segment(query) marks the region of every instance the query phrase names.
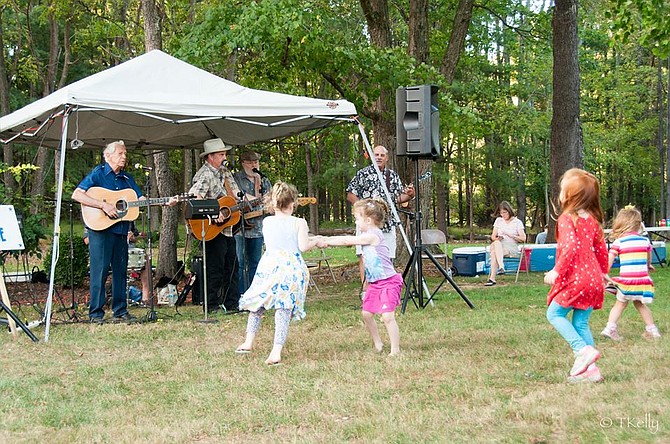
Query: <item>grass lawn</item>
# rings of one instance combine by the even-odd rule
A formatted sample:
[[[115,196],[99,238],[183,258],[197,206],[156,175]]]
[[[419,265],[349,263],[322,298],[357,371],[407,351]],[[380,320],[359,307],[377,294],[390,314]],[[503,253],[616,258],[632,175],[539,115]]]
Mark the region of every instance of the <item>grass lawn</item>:
[[[233,350],[243,339],[247,316],[243,314],[213,316],[218,322],[205,324],[199,307],[159,308],[159,322],[128,325],[53,324],[49,342],[33,344],[23,333],[14,341],[8,334],[0,338],[4,358],[0,378],[0,442],[101,443],[338,442],[555,443],[670,442],[670,306],[667,295],[670,288],[670,270],[664,267],[655,272],[657,300],[651,307],[664,338],[653,343],[640,338],[645,326],[632,306],[624,313],[619,329],[625,339],[617,344],[597,336],[596,345],[604,355],[599,364],[606,380],[601,384],[571,385],[565,381],[573,360],[569,347],[545,320],[546,293],[541,273],[521,274],[517,284],[511,275],[500,277],[497,287],[483,288],[484,277],[454,279],[477,308],[471,311],[448,283],[436,297],[434,306],[419,311],[411,304],[399,319],[402,353],[396,359],[375,353],[361,320],[356,272],[338,273],[339,284],[319,279],[320,294],[309,291],[306,320],[292,324],[282,366],[269,368],[263,363],[272,345],[273,317],[266,317],[253,353],[237,356]],[[591,325],[596,336],[604,325],[614,298],[607,298],[604,309],[593,313]],[[134,314],[142,317],[146,309],[134,309]],[[434,287],[437,279],[428,276],[429,286]],[[34,331],[43,339],[43,326]]]

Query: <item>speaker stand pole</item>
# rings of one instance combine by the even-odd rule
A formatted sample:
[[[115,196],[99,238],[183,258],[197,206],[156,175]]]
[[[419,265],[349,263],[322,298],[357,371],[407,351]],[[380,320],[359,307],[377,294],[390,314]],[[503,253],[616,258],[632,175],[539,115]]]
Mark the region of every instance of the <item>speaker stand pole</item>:
[[[425,282],[423,277],[422,260],[423,255],[426,255],[434,264],[445,280],[449,282],[452,286],[471,309],[475,308],[472,303],[452,279],[450,272],[444,269],[421,241],[421,226],[422,214],[420,208],[419,173],[419,160],[416,156],[413,160],[415,165],[415,196],[417,204],[414,216],[415,228],[415,237],[416,241],[412,253],[403,273],[406,288],[401,307],[401,313],[404,313],[409,300],[411,299],[417,309],[423,309],[430,303],[442,284],[440,284],[432,293],[426,288],[427,298],[424,302],[424,294]]]
[[[202,295],[204,303],[204,319],[199,320],[198,322],[205,323],[215,323],[219,320],[212,319],[208,319],[208,299],[207,268],[205,236],[205,219],[201,219],[201,243],[203,255],[203,269],[202,274],[203,280],[201,287],[202,291]],[[210,218],[210,224],[212,223],[211,216]]]

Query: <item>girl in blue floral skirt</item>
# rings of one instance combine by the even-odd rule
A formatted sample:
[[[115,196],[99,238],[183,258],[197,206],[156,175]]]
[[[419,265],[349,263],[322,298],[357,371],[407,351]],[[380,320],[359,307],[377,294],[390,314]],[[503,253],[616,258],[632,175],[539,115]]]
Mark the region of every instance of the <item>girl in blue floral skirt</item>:
[[[260,327],[263,314],[267,309],[275,308],[275,331],[273,348],[265,362],[269,365],[278,365],[281,361],[281,353],[288,334],[289,322],[292,318],[298,320],[305,316],[304,303],[309,280],[309,273],[301,253],[316,247],[320,238],[308,238],[308,225],[304,219],[292,216],[298,195],[296,188],[292,185],[278,181],[272,189],[270,206],[274,209],[274,215],[265,218],[263,224],[263,233],[265,249],[250,287],[241,297],[239,305],[241,310],[250,310],[246,331],[246,340],[236,349],[236,353],[249,353],[252,349],[256,334]]]

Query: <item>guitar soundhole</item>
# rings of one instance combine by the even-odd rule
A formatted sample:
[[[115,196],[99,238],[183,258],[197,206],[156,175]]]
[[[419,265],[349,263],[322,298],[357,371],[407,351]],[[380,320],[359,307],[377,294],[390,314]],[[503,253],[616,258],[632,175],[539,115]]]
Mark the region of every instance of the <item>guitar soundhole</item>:
[[[228,208],[221,208],[220,212],[223,218],[226,219],[230,217],[231,213],[230,209]]]
[[[117,212],[126,212],[128,207],[127,202],[124,200],[120,200],[116,202],[116,208]]]

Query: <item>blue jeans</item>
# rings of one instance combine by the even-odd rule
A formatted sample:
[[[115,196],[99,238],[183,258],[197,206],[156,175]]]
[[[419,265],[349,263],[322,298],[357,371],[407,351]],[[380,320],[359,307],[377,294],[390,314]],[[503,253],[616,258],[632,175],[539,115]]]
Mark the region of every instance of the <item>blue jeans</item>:
[[[591,307],[585,310],[576,309],[571,307],[567,308],[563,307],[554,301],[552,301],[547,310],[546,315],[547,319],[563,338],[567,341],[574,352],[577,352],[587,345],[593,346],[594,342],[592,334],[589,327],[589,321],[593,308]],[[572,321],[567,320],[567,314],[573,310]]]
[[[116,234],[103,231],[97,231],[89,230],[90,274],[90,290],[89,317],[102,319],[104,315],[105,295],[105,285],[111,264],[112,278],[112,299],[111,306],[114,316],[122,316],[127,314],[127,301],[126,290],[128,251],[127,235]]]
[[[239,290],[240,294],[244,293],[250,285],[256,272],[256,270],[262,254],[263,238],[245,238],[241,235],[235,235],[236,247],[236,252],[238,260],[238,268]],[[244,260],[245,252],[243,249],[243,244],[246,248],[246,261]],[[245,267],[246,269],[246,277],[245,274]]]

